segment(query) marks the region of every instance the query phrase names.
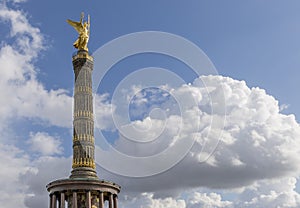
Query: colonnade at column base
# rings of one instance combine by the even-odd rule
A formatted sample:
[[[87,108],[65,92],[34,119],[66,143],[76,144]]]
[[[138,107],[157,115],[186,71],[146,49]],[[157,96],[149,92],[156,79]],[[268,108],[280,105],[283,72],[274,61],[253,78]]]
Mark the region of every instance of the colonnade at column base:
[[[68,179],[57,180],[52,182],[47,185],[47,189],[49,193],[50,203],[49,208],[112,208],[118,208],[117,196],[120,191],[120,186],[112,182],[97,179],[83,178],[72,178]],[[106,200],[109,203],[105,203]]]

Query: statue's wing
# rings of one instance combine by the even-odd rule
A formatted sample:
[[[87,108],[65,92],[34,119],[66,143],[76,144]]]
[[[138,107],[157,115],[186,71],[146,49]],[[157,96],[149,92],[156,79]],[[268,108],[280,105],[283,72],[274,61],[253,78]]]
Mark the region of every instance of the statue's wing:
[[[79,34],[81,32],[82,28],[82,24],[80,22],[76,22],[68,19],[67,22],[69,24],[73,27],[74,27],[74,28]]]

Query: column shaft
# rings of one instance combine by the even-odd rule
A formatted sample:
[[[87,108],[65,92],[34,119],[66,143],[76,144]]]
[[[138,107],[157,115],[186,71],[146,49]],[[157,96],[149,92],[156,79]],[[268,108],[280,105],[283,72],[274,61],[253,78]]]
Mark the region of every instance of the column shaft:
[[[50,194],[49,197],[50,201],[49,206],[49,208],[52,208],[52,194]]]
[[[109,196],[109,208],[114,208],[113,203],[113,196],[111,193]]]
[[[89,190],[86,195],[86,204],[87,208],[91,208],[91,193]]]
[[[104,208],[104,196],[103,192],[100,192],[99,197],[99,208]]]
[[[72,208],[77,208],[77,193],[75,192],[73,192],[73,199]]]
[[[113,197],[114,201],[114,208],[118,208],[118,203],[117,200],[118,202],[117,198],[118,200],[117,195],[114,195],[114,199]]]
[[[77,55],[73,56],[73,67],[75,75],[74,100],[74,106],[73,133],[73,163],[72,167],[73,169],[72,173],[71,178],[83,178],[88,177],[97,178],[96,171],[94,156],[89,152],[94,151],[94,132],[90,129],[94,129],[93,106],[92,81],[93,62],[93,58],[85,51],[78,51]],[[89,171],[86,171],[88,167]]]
[[[65,193],[62,192],[60,198],[60,208],[65,208]]]
[[[52,196],[52,207],[50,208],[57,208],[57,207],[56,204],[57,206],[56,196],[54,193]]]

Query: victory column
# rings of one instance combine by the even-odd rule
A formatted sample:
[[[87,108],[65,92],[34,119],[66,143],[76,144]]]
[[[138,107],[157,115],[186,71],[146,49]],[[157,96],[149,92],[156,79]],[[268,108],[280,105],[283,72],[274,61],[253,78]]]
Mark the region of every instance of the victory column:
[[[49,208],[104,208],[105,204],[105,201],[108,201],[108,208],[118,208],[117,195],[120,191],[120,186],[112,182],[101,180],[97,177],[94,153],[95,152],[94,137],[93,99],[92,90],[92,81],[93,57],[89,55],[87,45],[89,40],[90,28],[90,18],[88,15],[88,21],[83,23],[84,15],[82,12],[79,23],[68,19],[67,22],[78,32],[79,36],[73,45],[78,50],[72,58],[73,67],[75,76],[74,99],[73,126],[73,159],[71,175],[69,178],[57,180],[52,182],[47,185],[50,199]]]

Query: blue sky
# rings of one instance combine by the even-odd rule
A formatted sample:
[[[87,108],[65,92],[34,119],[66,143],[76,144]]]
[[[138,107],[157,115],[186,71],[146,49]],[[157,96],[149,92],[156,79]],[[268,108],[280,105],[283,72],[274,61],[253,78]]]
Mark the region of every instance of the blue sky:
[[[136,32],[151,31],[162,31],[180,36],[192,42],[204,51],[214,65],[220,76],[199,79],[192,69],[178,60],[162,54],[148,53],[131,56],[114,65],[101,82],[95,100],[97,118],[96,125],[116,148],[132,156],[145,156],[158,153],[175,140],[174,134],[178,129],[172,127],[188,118],[192,120],[192,125],[186,125],[179,137],[188,140],[189,135],[194,135],[194,127],[201,133],[195,145],[182,161],[165,173],[143,178],[133,178],[111,173],[99,166],[100,175],[121,184],[124,188],[120,199],[124,207],[140,208],[144,202],[150,207],[190,208],[203,206],[212,207],[298,207],[300,203],[299,184],[295,190],[300,172],[298,166],[300,128],[299,130],[300,100],[296,90],[300,87],[300,2],[295,0],[287,1],[272,0],[233,1],[179,1],[175,0],[153,1],[83,1],[75,0],[71,2],[57,1],[12,0],[0,2],[0,18],[0,49],[1,76],[3,87],[0,118],[0,155],[6,155],[3,160],[10,160],[12,165],[0,174],[6,175],[15,172],[14,179],[0,182],[8,193],[17,194],[20,200],[4,207],[39,207],[48,202],[44,187],[53,178],[68,176],[70,169],[71,141],[72,135],[71,110],[74,80],[72,66],[73,43],[77,37],[76,31],[66,23],[66,19],[78,20],[82,11],[91,16],[91,34],[89,44],[89,53],[95,53],[103,45],[121,36]],[[123,102],[130,96],[131,119],[120,136],[116,130],[119,126],[113,122],[125,122],[116,109],[114,121],[111,116],[111,106],[116,107],[111,99],[119,84],[134,72],[147,67],[159,67],[169,69],[190,85],[159,86],[162,91],[155,92],[144,90],[142,85],[134,84],[125,90],[121,88],[119,104]],[[212,140],[203,146],[204,137],[210,135],[206,127],[208,121],[223,118],[221,95],[226,100],[227,120],[224,126],[217,120],[211,135],[217,136],[218,130],[223,129],[223,139],[216,141]],[[129,134],[137,138],[142,135],[150,140],[154,136],[158,140],[150,146],[136,145],[125,139]],[[168,101],[170,93],[185,107],[182,111],[183,120],[177,119],[178,106],[173,108],[174,100]],[[208,154],[214,149],[217,141],[219,145],[215,155],[206,160],[199,153],[201,149]],[[154,112],[154,121],[147,120],[147,114],[159,106],[168,113]],[[44,171],[45,166],[61,170],[54,173]],[[20,190],[11,189],[9,184],[22,185]],[[188,94],[195,96],[196,105],[191,104]],[[204,163],[199,169],[193,168],[197,162]],[[198,121],[197,114],[201,121],[198,127],[193,126]],[[162,77],[153,75],[148,78],[158,79]],[[131,127],[139,129],[130,134]],[[169,92],[166,99],[161,92]],[[181,179],[177,185],[170,184]],[[0,202],[7,200],[4,195]],[[120,170],[112,167],[113,172]],[[218,91],[223,86],[224,92]]]
[[[295,1],[284,2],[280,1],[249,1],[245,2],[231,1],[222,2],[212,1],[191,1],[187,3],[182,1],[154,1],[150,2],[142,1],[106,2],[101,1],[87,2],[74,1],[70,3],[59,3],[55,1],[29,1],[21,7],[27,11],[33,24],[39,26],[48,39],[50,47],[40,60],[39,65],[43,74],[51,68],[51,72],[40,76],[48,87],[58,86],[66,88],[72,86],[72,80],[63,78],[71,75],[71,71],[63,70],[71,67],[70,56],[74,50],[69,44],[77,37],[73,30],[64,21],[69,18],[78,19],[78,15],[82,11],[90,14],[92,18],[92,29],[89,47],[92,52],[105,43],[115,38],[129,33],[150,30],[170,32],[184,37],[195,43],[208,55],[215,65],[219,74],[241,80],[245,80],[249,86],[258,86],[265,89],[282,103],[291,105],[287,112],[297,114],[299,102],[297,96],[293,96],[293,89],[297,88],[299,59],[299,47],[298,39],[300,32],[298,21],[299,2]],[[51,67],[54,58],[56,65]],[[55,76],[59,72],[64,76]]]

